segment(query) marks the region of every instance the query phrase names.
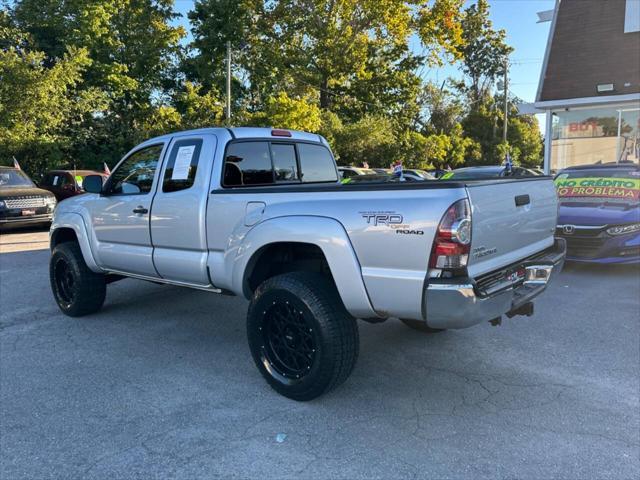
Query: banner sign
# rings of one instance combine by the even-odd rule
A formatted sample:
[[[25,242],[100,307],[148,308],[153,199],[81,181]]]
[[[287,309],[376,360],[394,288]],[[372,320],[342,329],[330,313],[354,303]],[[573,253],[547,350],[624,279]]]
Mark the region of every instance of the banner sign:
[[[640,200],[640,179],[600,177],[568,178],[560,174],[555,180],[555,182],[559,197],[592,197],[615,198],[630,200]]]

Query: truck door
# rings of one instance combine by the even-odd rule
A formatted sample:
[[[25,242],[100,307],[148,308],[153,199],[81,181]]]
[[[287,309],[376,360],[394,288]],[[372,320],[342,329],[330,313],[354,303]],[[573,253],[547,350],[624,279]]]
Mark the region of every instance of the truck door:
[[[153,263],[149,220],[154,188],[158,174],[158,167],[164,147],[164,143],[160,143],[142,147],[129,154],[115,169],[105,186],[105,192],[91,206],[91,219],[97,242],[96,246],[98,262],[100,266],[106,269],[154,277],[158,276]]]
[[[156,269],[162,278],[203,286],[211,285],[207,269],[207,255],[206,212],[210,177],[216,145],[216,137],[212,135],[176,137],[172,140],[161,172],[160,179],[152,207],[151,234],[154,250],[153,256]]]

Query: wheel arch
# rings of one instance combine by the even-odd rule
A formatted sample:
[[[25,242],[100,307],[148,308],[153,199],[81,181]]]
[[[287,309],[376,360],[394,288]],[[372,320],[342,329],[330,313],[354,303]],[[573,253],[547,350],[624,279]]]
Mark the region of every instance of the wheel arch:
[[[344,227],[336,219],[312,216],[289,216],[269,219],[259,224],[248,232],[242,241],[233,260],[233,290],[250,299],[258,281],[271,277],[270,272],[279,272],[278,268],[272,270],[273,259],[270,254],[281,255],[287,252],[293,252],[295,268],[287,271],[319,271],[327,275],[332,279],[345,306],[351,315],[360,318],[378,317],[371,304],[364,283],[359,262]],[[304,263],[307,268],[300,268]]]
[[[50,231],[50,249],[53,250],[58,245],[65,242],[76,241],[79,245],[85,261],[89,269],[97,273],[102,273],[102,269],[97,265],[92,252],[86,227],[83,218],[79,213],[68,212],[61,215],[56,215],[52,223]]]
[[[251,256],[245,269],[242,284],[244,296],[250,296],[263,281],[280,274],[296,271],[311,271],[320,273],[329,278],[335,283],[329,265],[322,249],[316,244],[305,242],[278,241],[264,245]]]

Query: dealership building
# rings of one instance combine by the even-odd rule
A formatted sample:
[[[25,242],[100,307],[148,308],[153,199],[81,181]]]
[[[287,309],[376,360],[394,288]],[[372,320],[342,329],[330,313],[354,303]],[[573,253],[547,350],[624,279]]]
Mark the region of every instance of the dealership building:
[[[547,12],[551,25],[535,103],[529,112],[545,113],[546,121],[544,166],[546,173],[575,165],[628,161],[639,162],[640,156],[640,0],[558,0],[553,12]]]

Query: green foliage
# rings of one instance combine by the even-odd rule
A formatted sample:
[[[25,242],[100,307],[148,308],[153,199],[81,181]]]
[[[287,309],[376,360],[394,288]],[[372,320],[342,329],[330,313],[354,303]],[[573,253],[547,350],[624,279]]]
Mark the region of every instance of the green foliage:
[[[357,121],[338,125],[338,130],[330,131],[329,136],[335,138],[334,149],[340,164],[349,165],[360,165],[366,161],[372,167],[388,167],[394,159],[389,156],[388,151],[394,140],[392,132],[393,126],[390,118],[378,116],[367,115]]]
[[[461,24],[463,40],[457,50],[462,60],[462,71],[471,79],[471,85],[468,87],[472,101],[476,101],[488,92],[497,76],[504,74],[505,62],[513,49],[506,44],[506,32],[502,30],[494,30],[489,17],[489,4],[487,0],[478,0],[477,3],[471,5],[465,10]]]
[[[44,53],[28,49],[28,36],[11,26],[7,17],[2,15],[2,40],[5,47],[0,50],[0,144],[0,156],[7,164],[13,156],[20,158],[22,167],[32,174],[52,166],[65,162],[77,135],[81,133],[78,128],[86,116],[102,110],[106,105],[105,99],[99,90],[92,88],[81,90],[80,85],[83,72],[91,63],[86,50],[71,47],[48,69],[45,64],[46,60]]]
[[[290,98],[285,92],[281,92],[277,95],[266,98],[266,103],[264,111],[253,115],[250,123],[259,126],[271,126],[275,128],[281,128],[314,132],[319,131],[322,125],[321,112],[318,106],[307,97],[299,99]]]
[[[321,133],[331,143],[341,164],[387,167],[398,159],[408,167],[422,168],[501,163],[507,150],[521,164],[538,165],[542,149],[537,123],[533,117],[517,117],[512,99],[508,144],[501,144],[502,112],[490,90],[510,51],[503,32],[492,29],[486,0],[480,0],[464,8],[465,0],[196,0],[189,17],[193,41],[182,45],[186,32],[174,22],[173,0],[15,0],[0,15],[0,160],[10,163],[13,154],[31,173],[60,165],[99,167],[104,161],[111,165],[140,140],[172,131],[225,124],[270,126]],[[418,74],[423,67],[440,65],[456,61],[467,78],[454,89],[451,81],[439,86],[424,83]],[[232,46],[232,119],[225,118],[224,99],[227,43]],[[420,49],[410,48],[410,42],[420,41]]]
[[[205,93],[203,93],[203,87],[190,82],[185,82],[182,88],[174,96],[173,102],[177,110],[181,116],[181,127],[186,129],[210,127],[218,125],[222,122],[224,106],[224,101],[217,89],[211,88]]]
[[[179,41],[185,33],[182,27],[174,27],[169,22],[175,18],[171,0],[17,0],[10,15],[15,26],[29,38],[29,48],[42,53],[42,67],[55,69],[67,51],[85,52],[87,60],[77,82],[83,91],[99,90],[108,101],[108,106],[76,125],[78,130],[90,133],[78,137],[69,147],[70,153],[89,166],[98,166],[104,161],[113,165],[121,154],[133,146],[149,123],[148,113],[156,108],[154,104],[158,94],[170,88],[179,49]]]
[[[503,113],[501,106],[504,98],[487,97],[473,108],[461,123],[467,135],[478,143],[482,154],[475,159],[467,158],[467,163],[471,165],[494,165],[503,163],[508,150],[514,162],[526,166],[539,166],[542,160],[543,146],[542,138],[536,117],[528,115],[518,116],[517,109],[517,99],[510,99],[507,144],[502,143]]]

